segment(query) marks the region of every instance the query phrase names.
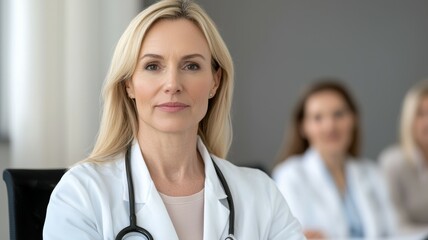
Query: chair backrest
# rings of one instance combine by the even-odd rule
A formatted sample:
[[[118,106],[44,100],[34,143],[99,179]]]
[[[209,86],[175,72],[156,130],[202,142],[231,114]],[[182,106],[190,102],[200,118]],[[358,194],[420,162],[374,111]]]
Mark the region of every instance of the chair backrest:
[[[67,169],[5,169],[3,172],[3,178],[7,185],[8,199],[10,240],[21,240],[28,239],[41,240],[48,202],[52,191]]]

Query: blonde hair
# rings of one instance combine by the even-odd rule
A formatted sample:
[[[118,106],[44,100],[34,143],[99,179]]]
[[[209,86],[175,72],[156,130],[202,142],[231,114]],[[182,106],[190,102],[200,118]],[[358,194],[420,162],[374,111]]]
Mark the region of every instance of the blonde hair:
[[[428,96],[428,80],[420,82],[412,87],[407,93],[403,102],[400,123],[400,134],[399,138],[400,140],[400,144],[404,152],[406,158],[410,159],[409,160],[414,158],[415,151],[417,148],[417,144],[413,135],[413,126],[418,110],[420,103],[424,97]]]
[[[133,100],[127,97],[125,82],[131,78],[136,66],[141,46],[145,36],[152,26],[158,21],[164,19],[174,20],[179,19],[186,19],[193,22],[204,34],[211,52],[213,71],[221,70],[221,77],[219,86],[215,96],[209,100],[207,113],[199,124],[198,134],[210,152],[224,159],[229,151],[232,139],[232,129],[230,112],[232,100],[234,71],[231,56],[214,23],[203,9],[195,3],[187,0],[164,0],[152,5],[144,10],[133,19],[121,37],[116,47],[108,74],[104,84],[103,93],[104,106],[97,140],[92,152],[87,160],[96,162],[108,160],[120,153],[124,152],[127,147],[138,134],[138,124],[137,111]]]

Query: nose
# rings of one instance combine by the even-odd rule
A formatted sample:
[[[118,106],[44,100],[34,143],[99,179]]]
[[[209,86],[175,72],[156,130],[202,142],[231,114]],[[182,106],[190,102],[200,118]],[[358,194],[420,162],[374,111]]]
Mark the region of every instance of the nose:
[[[325,130],[330,131],[334,130],[337,124],[337,120],[334,116],[330,116],[325,118],[324,125],[323,125]]]
[[[169,69],[171,70],[167,71],[165,78],[164,91],[165,93],[173,95],[181,92],[182,90],[182,86],[180,76],[177,70],[175,69]]]

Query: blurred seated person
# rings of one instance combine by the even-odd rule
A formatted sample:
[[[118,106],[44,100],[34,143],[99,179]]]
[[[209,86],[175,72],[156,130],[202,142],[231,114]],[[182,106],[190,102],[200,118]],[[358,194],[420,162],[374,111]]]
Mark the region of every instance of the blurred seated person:
[[[373,162],[359,157],[360,137],[359,111],[349,92],[337,79],[322,79],[307,88],[296,105],[292,118],[288,137],[280,155],[279,162],[273,170],[273,177],[289,205],[292,212],[301,223],[308,239],[350,239],[354,238],[363,239],[377,239],[391,235],[394,223],[394,215],[391,210],[391,205],[378,171]]]
[[[385,175],[390,193],[392,197],[392,201],[398,215],[399,231],[402,233],[413,233],[423,231],[428,232],[428,80],[417,84],[409,90],[404,100],[401,115],[400,138],[400,143],[394,146],[388,148],[381,153],[379,159],[381,164],[382,170]]]

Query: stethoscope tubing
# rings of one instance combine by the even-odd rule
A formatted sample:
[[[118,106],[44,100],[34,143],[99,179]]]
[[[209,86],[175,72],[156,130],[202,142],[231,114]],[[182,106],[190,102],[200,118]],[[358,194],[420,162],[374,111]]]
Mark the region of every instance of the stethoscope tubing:
[[[154,240],[150,232],[143,228],[137,225],[137,220],[135,212],[135,199],[131,168],[130,158],[131,150],[131,144],[127,149],[125,157],[125,166],[128,185],[129,203],[130,215],[130,225],[121,230],[116,236],[115,240],[121,240],[126,234],[133,233],[139,233],[143,235],[147,240]],[[225,240],[237,240],[234,236],[234,225],[235,213],[234,204],[231,192],[226,180],[224,176],[219,168],[212,158],[211,159],[213,164],[217,175],[222,185],[227,196],[227,200],[229,207],[229,228],[228,235]]]
[[[153,238],[151,234],[146,229],[142,228],[137,225],[137,220],[135,212],[135,200],[134,189],[131,170],[130,157],[130,147],[128,147],[125,158],[125,164],[126,172],[128,187],[129,200],[130,216],[130,226],[127,227],[121,230],[118,234],[115,239],[118,240],[122,240],[125,235],[133,232],[137,232],[141,234],[146,237],[147,240],[153,240]]]

